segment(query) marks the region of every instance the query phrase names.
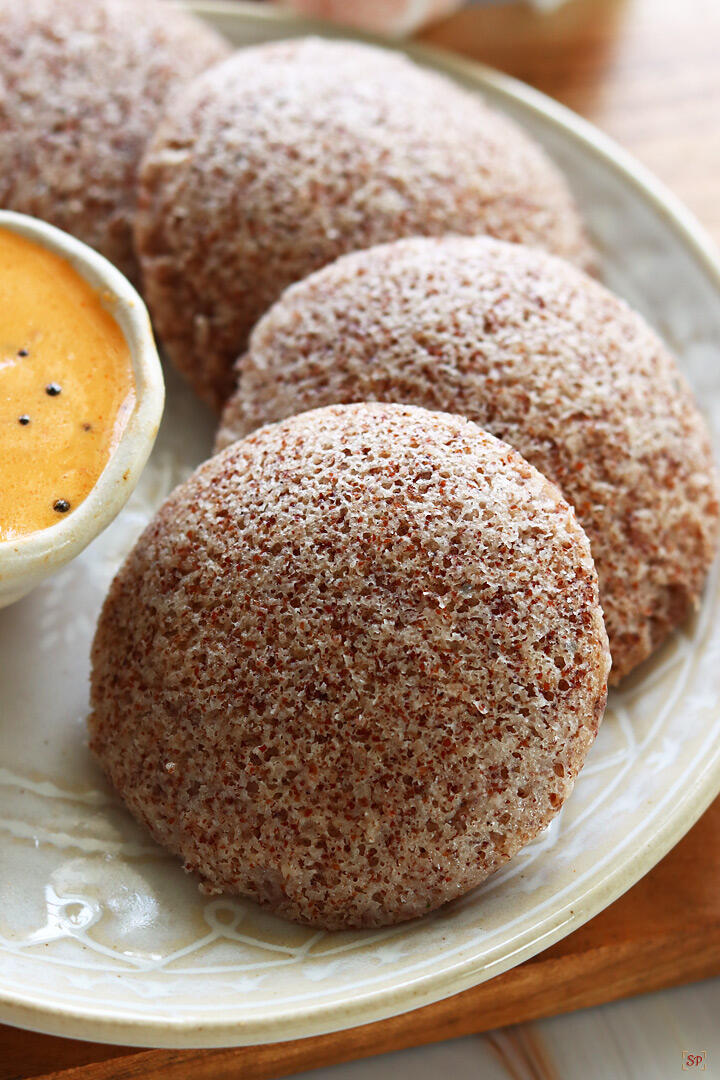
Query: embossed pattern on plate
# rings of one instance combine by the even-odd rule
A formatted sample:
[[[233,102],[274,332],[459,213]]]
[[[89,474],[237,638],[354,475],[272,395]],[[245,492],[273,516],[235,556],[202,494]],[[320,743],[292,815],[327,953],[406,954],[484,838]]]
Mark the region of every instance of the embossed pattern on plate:
[[[720,750],[717,732],[720,679],[720,581],[714,572],[698,615],[613,695],[601,732],[571,799],[547,832],[481,888],[423,921],[377,932],[325,934],[286,924],[239,900],[202,897],[193,881],[138,828],[105,784],[86,747],[88,652],[98,609],[114,570],[160,501],[209,452],[213,420],[170,372],[166,415],[151,462],[125,512],[81,557],[23,602],[0,613],[0,1017],[14,1023],[87,1038],[154,1045],[223,1045],[299,1037],[379,1018],[443,997],[496,974],[551,943],[597,912],[653,865],[696,819],[720,788]],[[699,232],[599,135],[538,95],[484,69],[422,53],[421,57],[451,71],[519,119],[551,152],[568,173],[602,256],[604,278],[641,309],[674,348],[714,427],[720,433],[720,276]],[[304,31],[303,22],[250,11],[248,5],[195,4],[239,44]]]

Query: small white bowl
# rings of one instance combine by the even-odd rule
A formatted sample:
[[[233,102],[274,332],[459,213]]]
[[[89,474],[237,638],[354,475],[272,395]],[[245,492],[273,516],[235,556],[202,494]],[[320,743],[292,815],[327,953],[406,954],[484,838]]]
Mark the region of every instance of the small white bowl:
[[[133,286],[110,262],[86,245],[47,223],[25,215],[0,210],[0,228],[13,232],[64,258],[99,295],[102,303],[115,319],[125,338],[131,353],[135,383],[136,401],[120,441],[90,493],[68,517],[46,528],[20,538],[0,542],[0,608],[19,599],[82,551],[119,513],[135,487],[151,451],[158,431],[164,404],[164,385],[161,366],[146,307]]]

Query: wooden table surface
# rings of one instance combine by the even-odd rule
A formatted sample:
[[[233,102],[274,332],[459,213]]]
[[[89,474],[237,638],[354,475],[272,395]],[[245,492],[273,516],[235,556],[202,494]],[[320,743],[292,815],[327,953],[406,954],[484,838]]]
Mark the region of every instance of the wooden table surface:
[[[571,0],[549,15],[530,10],[525,3],[472,6],[423,32],[421,40],[487,63],[533,85],[589,119],[635,155],[683,199],[720,244],[720,3],[716,0]]]
[[[573,0],[550,15],[530,11],[523,3],[470,7],[423,32],[421,40],[491,64],[539,88],[597,124],[657,174],[692,210],[720,243],[720,2],[716,0]],[[222,1052],[201,1063],[201,1055],[135,1054],[127,1048],[97,1047],[0,1028],[0,1077],[50,1076],[101,1078],[120,1077],[217,1077],[273,1075],[250,1066],[245,1052],[234,1066],[229,1052]],[[651,898],[642,882],[618,905],[662,904],[663,868],[658,877],[660,891]],[[622,907],[601,917],[622,938]],[[446,1009],[443,1019],[445,1037],[470,1029],[465,1025],[454,1025]],[[696,977],[707,973],[707,955],[703,961],[696,941]],[[655,956],[654,964],[672,963],[671,949]],[[288,1070],[289,1062],[278,1053],[276,1075]],[[297,1067],[311,1067],[313,1058],[299,1053]],[[571,938],[547,959],[573,949]],[[501,1010],[494,1023],[507,1022]],[[712,814],[720,820],[718,803]],[[590,1003],[580,995],[577,1005]],[[588,934],[591,924],[577,934]],[[624,992],[634,991],[629,982]]]

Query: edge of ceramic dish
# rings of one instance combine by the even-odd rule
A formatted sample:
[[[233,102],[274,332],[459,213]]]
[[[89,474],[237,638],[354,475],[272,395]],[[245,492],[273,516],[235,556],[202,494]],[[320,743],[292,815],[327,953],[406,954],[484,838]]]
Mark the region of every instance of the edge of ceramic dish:
[[[117,322],[130,349],[136,386],[136,400],[119,442],[91,491],[70,516],[44,529],[25,536],[0,542],[0,608],[27,593],[44,578],[80,553],[119,513],[135,487],[152,449],[162,416],[164,401],[164,380],[147,310],[140,296],[122,273],[100,254],[56,227],[33,217],[0,209],[0,228],[13,232],[64,258],[98,294],[101,302]]]
[[[514,948],[482,963],[470,955],[440,971],[406,980],[394,988],[357,995],[350,1003],[287,1012],[263,1019],[246,1020],[238,1015],[243,1004],[221,1011],[212,1022],[150,1018],[141,1009],[124,1011],[122,1020],[110,1009],[72,1009],[41,1002],[37,993],[0,995],[0,1013],[4,1022],[53,1034],[129,1045],[180,1048],[204,1048],[278,1042],[318,1035],[380,1020],[441,1000],[504,972],[546,948],[584,924],[638,881],[682,838],[720,792],[720,740],[669,820],[665,817],[646,838],[644,846],[614,865],[601,881],[563,905],[515,940]],[[712,243],[692,214],[654,177],[608,137],[568,109],[522,83],[493,69],[425,46],[411,45],[403,50],[420,61],[481,87],[489,85],[499,96],[522,105],[599,158],[642,195],[675,231],[681,244],[693,255],[713,284],[720,300],[720,263]],[[231,0],[201,0],[185,5],[200,15],[288,28],[287,32],[312,31],[326,35],[361,37],[333,26]]]

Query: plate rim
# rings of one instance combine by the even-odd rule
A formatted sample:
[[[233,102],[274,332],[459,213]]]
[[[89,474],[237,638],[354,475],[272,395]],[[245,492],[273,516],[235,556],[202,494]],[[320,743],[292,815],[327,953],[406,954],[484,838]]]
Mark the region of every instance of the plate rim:
[[[122,1019],[108,1006],[93,1008],[44,1001],[34,988],[13,993],[0,986],[0,1021],[47,1034],[132,1046],[166,1048],[213,1048],[279,1042],[325,1034],[384,1019],[442,1000],[509,970],[579,928],[629,889],[669,852],[720,793],[720,739],[671,820],[660,821],[641,847],[628,853],[581,896],[572,897],[521,934],[515,949],[498,959],[479,963],[471,957],[459,960],[440,970],[406,978],[393,987],[366,990],[347,1002],[314,1005],[261,1017],[243,1018],[240,999],[234,1019],[148,1018],[140,1008],[124,1009]],[[480,90],[487,86],[504,101],[517,103],[582,147],[584,153],[598,158],[655,209],[698,264],[720,298],[720,257],[712,240],[689,209],[625,149],[585,119],[538,90],[491,67],[438,48],[412,42],[400,42],[345,30],[337,25],[242,0],[189,0],[181,5],[200,15],[323,35],[370,41],[405,53],[424,64],[475,85]]]

